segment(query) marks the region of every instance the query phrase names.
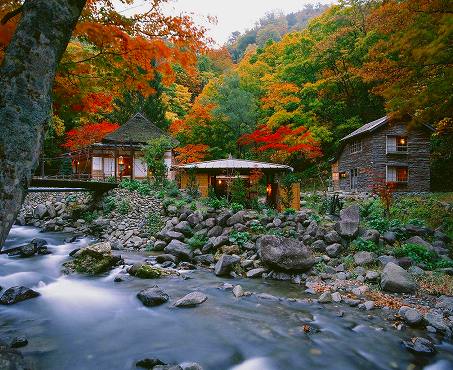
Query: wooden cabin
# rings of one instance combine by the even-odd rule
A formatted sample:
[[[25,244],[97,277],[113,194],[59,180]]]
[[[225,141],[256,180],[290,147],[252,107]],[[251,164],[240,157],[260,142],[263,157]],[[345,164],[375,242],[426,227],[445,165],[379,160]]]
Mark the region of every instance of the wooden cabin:
[[[341,148],[332,162],[332,180],[334,190],[369,192],[378,181],[383,181],[394,184],[396,191],[413,192],[424,192],[430,190],[430,139],[432,128],[427,125],[421,127],[409,129],[403,122],[391,122],[386,116],[366,124],[340,140]]]
[[[147,165],[143,156],[143,147],[151,140],[159,138],[163,136],[168,137],[176,147],[177,141],[170,136],[164,131],[151,122],[141,113],[135,113],[128,121],[113,132],[105,136],[103,140],[99,143],[92,144],[89,153],[89,170],[92,178],[99,179],[115,178],[115,180],[127,179],[145,179],[149,176]],[[167,177],[174,180],[174,173],[171,169],[174,161],[174,155],[172,149],[165,153],[164,161],[167,168]]]
[[[191,182],[196,184],[201,197],[207,197],[210,186],[218,197],[227,195],[229,185],[233,179],[239,177],[243,179],[248,189],[251,189],[252,182],[256,173],[261,173],[266,182],[266,202],[282,211],[282,205],[281,198],[286,195],[280,180],[283,175],[288,172],[292,172],[293,168],[280,164],[260,162],[248,160],[235,159],[231,157],[227,159],[214,160],[187,164],[173,167],[180,175],[180,187],[183,189],[189,188]],[[300,210],[300,184],[296,183],[292,185],[292,190],[291,209]],[[257,195],[249,191],[249,196],[252,197]]]

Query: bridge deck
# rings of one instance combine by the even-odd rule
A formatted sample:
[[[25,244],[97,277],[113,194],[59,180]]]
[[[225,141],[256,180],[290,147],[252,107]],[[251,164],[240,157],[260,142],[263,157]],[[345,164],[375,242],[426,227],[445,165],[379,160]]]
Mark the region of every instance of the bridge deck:
[[[31,182],[30,186],[29,191],[33,192],[42,191],[42,192],[47,191],[59,192],[60,191],[85,191],[106,192],[115,188],[119,185],[116,183],[93,181],[86,181],[78,179],[66,179],[44,178],[34,177]]]

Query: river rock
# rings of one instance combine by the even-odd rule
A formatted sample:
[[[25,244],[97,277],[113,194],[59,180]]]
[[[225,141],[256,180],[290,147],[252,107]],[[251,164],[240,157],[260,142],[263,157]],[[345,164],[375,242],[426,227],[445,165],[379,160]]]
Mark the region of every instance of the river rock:
[[[378,231],[374,229],[367,229],[364,233],[362,237],[364,240],[371,241],[375,243],[378,243],[379,241],[380,235],[379,231]]]
[[[14,349],[6,348],[4,349],[0,349],[0,368],[3,370],[30,370],[31,368],[27,363],[20,352]]]
[[[168,261],[175,263],[176,263],[176,258],[174,255],[170,254],[164,254],[156,256],[156,262],[161,264]]]
[[[237,212],[233,215],[227,220],[227,226],[232,226],[238,223],[244,224],[244,216],[246,213],[246,211],[242,210]],[[219,219],[219,224],[221,224],[220,220]]]
[[[128,269],[128,273],[133,276],[143,279],[153,279],[161,277],[161,271],[143,262],[138,262],[134,264]]]
[[[233,288],[232,292],[235,297],[238,298],[242,297],[244,295],[244,291],[241,285],[237,285]]]
[[[229,255],[223,254],[217,262],[215,266],[215,270],[214,271],[217,276],[227,276],[231,272],[235,265],[237,265],[240,260],[240,257],[232,255]]]
[[[185,235],[185,236],[189,236],[192,235],[193,231],[188,221],[181,221],[174,227],[175,231],[179,232]]]
[[[338,257],[341,251],[342,246],[338,243],[334,243],[326,247],[326,250],[325,250],[328,256],[334,258],[334,257]]]
[[[376,260],[376,255],[372,252],[365,251],[361,251],[356,253],[355,253],[353,257],[356,264],[360,266],[368,265],[374,263]]]
[[[314,265],[315,260],[310,249],[301,242],[297,240],[278,236],[266,235],[258,239],[259,250],[263,264],[273,268],[288,271],[307,271]]]
[[[269,269],[261,268],[254,268],[256,269],[252,269],[248,271],[247,270],[246,276],[249,278],[261,278],[264,272],[265,274],[268,270]]]
[[[208,238],[215,237],[217,237],[221,235],[223,231],[223,228],[221,226],[217,225],[215,226],[214,226],[209,230],[207,234]]]
[[[11,342],[11,348],[20,348],[25,346],[28,344],[28,340],[26,337],[22,336],[17,336],[16,338],[15,336]]]
[[[437,302],[435,307],[445,312],[446,314],[451,315],[453,316],[453,297],[451,296],[447,296],[443,295],[438,298]]]
[[[450,331],[449,330],[449,328],[441,313],[440,313],[433,310],[430,311],[424,315],[424,320],[426,321],[427,325],[429,325],[442,332]]]
[[[136,363],[136,367],[147,369],[153,369],[157,366],[162,365],[167,365],[159,359],[155,358],[146,358],[137,362]]]
[[[43,204],[38,204],[35,209],[34,212],[35,217],[41,219],[45,218],[44,217],[47,213],[47,209],[45,205]]]
[[[381,286],[383,290],[391,292],[402,293],[414,293],[416,289],[416,285],[411,275],[405,270],[401,267],[394,263],[390,262],[385,265],[385,266],[381,276]]]
[[[329,292],[324,292],[319,296],[318,301],[319,303],[323,303],[323,304],[327,303],[331,303],[332,301],[332,294]]]
[[[173,240],[164,248],[164,252],[168,254],[174,255],[178,260],[186,261],[190,261],[193,257],[193,253],[189,246],[185,243],[182,242],[178,240]]]
[[[40,293],[26,287],[22,286],[16,286],[8,289],[4,291],[0,299],[0,304],[9,305],[17,303],[22,301],[40,296]]]
[[[411,352],[427,355],[432,355],[436,353],[437,352],[432,342],[425,338],[417,337],[415,337],[408,341],[403,341],[403,346]]]
[[[169,298],[168,294],[161,289],[161,288],[156,285],[142,290],[137,294],[137,298],[146,306],[150,307],[160,305],[167,302]]]
[[[342,237],[353,238],[357,236],[359,230],[360,216],[360,212],[358,204],[354,204],[340,211],[340,221],[336,224],[337,231]]]
[[[208,298],[205,294],[201,292],[196,291],[190,293],[176,301],[174,304],[175,307],[193,307],[197,305],[199,305],[206,301]]]
[[[200,364],[193,362],[186,362],[179,364],[179,365],[182,370],[203,370],[202,366]]]
[[[396,242],[397,238],[396,232],[388,231],[383,234],[383,238],[386,243],[392,245]]]
[[[195,256],[194,259],[195,263],[202,265],[208,265],[214,264],[215,260],[214,261],[214,256],[211,254],[201,254],[203,255]]]
[[[403,318],[408,325],[413,326],[420,324],[422,322],[423,318],[422,314],[417,310],[415,308],[407,307],[404,306],[400,308],[399,313]]]

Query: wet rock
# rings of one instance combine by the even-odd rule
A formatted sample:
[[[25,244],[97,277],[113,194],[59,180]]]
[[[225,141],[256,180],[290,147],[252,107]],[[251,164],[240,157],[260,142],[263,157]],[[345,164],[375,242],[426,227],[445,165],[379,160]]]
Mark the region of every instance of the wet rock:
[[[448,296],[442,295],[444,296],[440,296],[437,301],[435,306],[436,308],[441,310],[450,315],[453,315],[453,298],[452,296]]]
[[[319,303],[323,303],[323,304],[327,303],[331,303],[332,301],[332,294],[329,292],[324,292],[319,296],[318,301]]]
[[[442,314],[432,310],[425,314],[424,319],[428,325],[429,325],[442,332],[444,332],[449,331],[449,327],[444,319]]]
[[[133,276],[143,279],[153,279],[161,277],[162,274],[160,270],[153,267],[145,263],[141,262],[138,262],[134,264],[128,269],[128,273]]]
[[[359,308],[368,311],[373,310],[375,306],[375,303],[372,301],[366,301],[363,303],[358,305]]]
[[[314,265],[315,261],[310,249],[301,242],[294,239],[269,235],[267,235],[258,239],[259,249],[262,262],[269,267],[287,271],[307,271]]]
[[[146,306],[150,307],[160,305],[167,302],[169,298],[168,294],[156,285],[142,290],[137,294],[137,298]]]
[[[341,294],[339,292],[335,292],[331,294],[332,301],[337,303],[341,302],[342,298]]]
[[[360,266],[368,265],[374,263],[376,260],[376,255],[372,252],[365,251],[361,251],[356,253],[355,253],[353,257],[356,264]]]
[[[39,247],[46,246],[48,244],[47,241],[41,238],[34,238],[30,243],[34,245],[37,248],[41,248]]]
[[[109,242],[102,242],[80,249],[73,254],[73,260],[64,263],[63,266],[70,272],[75,272],[84,273],[92,275],[102,274],[110,270],[114,267],[123,263],[121,256],[113,256],[111,246]]]
[[[192,251],[188,245],[178,240],[172,240],[164,249],[165,253],[173,255],[179,260],[184,261],[189,261],[191,260],[193,256],[193,252]]]
[[[238,298],[242,297],[244,295],[244,291],[241,285],[237,285],[233,288],[232,292],[235,297]]]
[[[255,297],[262,299],[274,301],[280,301],[280,298],[267,293],[260,293],[255,295],[257,296]]]
[[[156,262],[161,264],[168,261],[175,263],[176,263],[176,258],[174,255],[170,254],[164,254],[156,256]]]
[[[156,366],[161,365],[167,365],[159,359],[155,358],[147,358],[136,362],[136,367],[138,367],[146,369],[152,369]]]
[[[402,293],[413,293],[416,289],[416,285],[411,275],[405,270],[401,267],[391,262],[384,267],[383,272],[381,276],[381,286],[383,290],[391,292]]]
[[[399,313],[403,318],[407,324],[411,326],[415,326],[421,323],[423,319],[423,317],[421,313],[417,310],[413,308],[405,306],[404,306],[400,308]]]
[[[417,337],[413,338],[409,341],[403,341],[403,346],[404,344],[405,348],[411,352],[421,354],[428,355],[432,355],[436,353],[437,352],[432,342],[425,338],[420,337]]]
[[[222,255],[215,265],[215,269],[214,271],[216,276],[225,276],[229,275],[233,268],[239,263],[240,259],[240,257],[232,255]]]
[[[14,338],[13,339],[11,342],[11,348],[20,348],[26,346],[28,343],[28,339],[25,337],[23,336],[19,336]]]
[[[31,368],[27,363],[23,357],[21,353],[14,349],[0,349],[0,368],[3,370],[30,370]]]
[[[33,244],[32,243],[28,243],[19,247],[19,256],[23,258],[26,258],[34,256],[37,252],[38,251],[37,247]]]
[[[211,254],[201,254],[203,255],[195,256],[194,259],[195,263],[203,265],[208,265],[214,264],[215,260],[214,261],[214,256]]]
[[[336,224],[337,231],[342,237],[353,238],[357,236],[359,230],[360,216],[360,212],[359,207],[356,203],[340,211],[340,221]]]
[[[178,365],[183,369],[181,370],[203,370],[202,366],[200,364],[193,362],[185,362]]]
[[[190,293],[176,301],[174,304],[175,307],[193,307],[201,304],[207,300],[208,298],[205,294],[201,292],[196,291]]]
[[[254,268],[256,269],[249,270],[246,274],[247,277],[250,278],[261,278],[264,272],[265,274],[268,270],[264,268]]]
[[[3,293],[0,299],[0,304],[9,305],[17,303],[22,301],[40,296],[40,293],[26,287],[22,286],[16,286],[7,289]]]

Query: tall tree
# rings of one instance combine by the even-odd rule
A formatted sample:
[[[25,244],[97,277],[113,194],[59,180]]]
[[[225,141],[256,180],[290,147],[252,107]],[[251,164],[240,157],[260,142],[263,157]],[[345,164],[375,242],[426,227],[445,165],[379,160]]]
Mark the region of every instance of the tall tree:
[[[69,41],[74,28],[85,4],[86,0],[28,0],[15,12],[21,12],[22,16],[15,33],[5,53],[0,71],[0,127],[2,134],[0,138],[0,245],[2,245],[20,209],[26,191],[37,163],[43,142],[45,129],[50,117],[52,99],[51,94],[56,68]]]

